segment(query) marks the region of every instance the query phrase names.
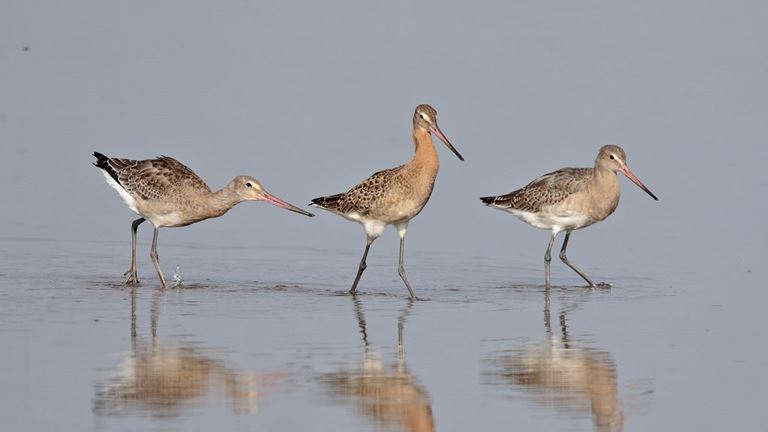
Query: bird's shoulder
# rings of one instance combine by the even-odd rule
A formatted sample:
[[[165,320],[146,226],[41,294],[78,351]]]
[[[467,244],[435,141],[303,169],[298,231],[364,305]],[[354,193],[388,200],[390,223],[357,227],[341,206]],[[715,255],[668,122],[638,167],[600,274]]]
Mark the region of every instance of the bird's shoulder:
[[[139,195],[142,199],[156,200],[163,199],[181,191],[187,191],[210,192],[208,185],[188,167],[175,159],[167,156],[162,156],[158,158],[136,161],[132,164],[119,171],[120,182],[132,193]]]
[[[371,207],[372,203],[383,196],[384,192],[391,187],[393,181],[396,181],[397,176],[402,169],[402,165],[398,167],[382,170],[375,173],[353,187],[343,195],[339,201],[339,210],[345,213],[354,211],[364,213]]]
[[[564,168],[543,175],[535,179],[522,188],[505,195],[494,197],[492,204],[498,207],[534,212],[538,211],[543,207],[559,203],[574,193],[581,191],[587,186],[592,170],[591,168]]]

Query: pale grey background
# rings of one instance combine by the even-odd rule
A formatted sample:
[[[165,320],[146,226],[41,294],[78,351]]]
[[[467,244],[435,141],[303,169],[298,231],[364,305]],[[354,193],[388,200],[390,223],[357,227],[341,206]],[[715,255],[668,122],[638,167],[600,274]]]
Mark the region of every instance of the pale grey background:
[[[190,166],[216,189],[238,174],[253,174],[274,194],[300,206],[317,196],[341,192],[378,170],[400,164],[411,158],[410,122],[414,106],[427,102],[438,108],[441,127],[467,159],[462,163],[440,145],[441,171],[430,203],[411,225],[407,245],[409,275],[417,290],[434,300],[415,305],[406,330],[410,369],[431,396],[438,430],[469,430],[475,413],[490,429],[583,430],[592,424],[588,412],[574,428],[569,415],[526,403],[524,390],[507,390],[520,399],[495,398],[482,384],[483,361],[530,338],[544,338],[539,287],[547,234],[479,204],[478,196],[512,191],[543,173],[565,166],[590,166],[600,145],[615,142],[626,149],[632,170],[662,199],[656,203],[624,178],[622,204],[609,220],[574,235],[568,255],[591,275],[617,283],[617,289],[593,292],[577,289],[578,277],[558,262],[552,266],[556,284],[568,286],[553,294],[553,320],[561,308],[570,308],[569,325],[577,347],[606,351],[615,361],[629,430],[754,428],[763,426],[766,276],[764,231],[768,121],[768,4],[756,1],[367,2],[0,1],[0,328],[5,356],[0,356],[1,408],[11,428],[123,429],[147,419],[103,419],[90,413],[95,388],[120,363],[114,353],[129,349],[127,292],[118,283],[128,262],[130,213],[91,163],[93,150],[131,159],[170,154]],[[192,288],[164,293],[160,336],[189,338],[205,347],[225,348],[224,359],[244,368],[275,370],[297,360],[301,371],[332,371],[343,361],[358,360],[360,340],[350,298],[334,295],[348,287],[365,241],[360,227],[321,211],[311,220],[264,204],[245,203],[219,219],[160,233],[160,253],[168,275],[180,264]],[[180,421],[232,429],[310,427],[327,421],[332,430],[360,430],[365,420],[289,382],[259,416],[243,418],[204,410],[185,412]],[[372,341],[390,347],[404,291],[394,269],[398,241],[391,231],[375,244],[364,280],[365,292],[392,294],[363,297]],[[149,228],[140,230],[139,327],[145,338],[156,281],[148,259]],[[641,407],[632,406],[633,393],[643,393]]]

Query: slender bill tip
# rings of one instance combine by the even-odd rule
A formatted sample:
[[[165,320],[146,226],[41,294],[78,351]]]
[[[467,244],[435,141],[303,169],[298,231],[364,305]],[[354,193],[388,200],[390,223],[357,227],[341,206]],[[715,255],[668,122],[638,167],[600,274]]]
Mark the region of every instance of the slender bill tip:
[[[621,169],[621,171],[625,176],[639,187],[655,200],[658,201],[658,197],[636,177],[632,171],[628,167],[624,166]]]
[[[430,131],[436,135],[461,161],[465,161],[463,157],[450,142],[446,136],[442,132],[439,127],[435,126],[430,127]]]
[[[268,193],[264,192],[263,195],[263,200],[268,202],[280,208],[294,212],[309,217],[314,217],[314,214],[306,211]]]

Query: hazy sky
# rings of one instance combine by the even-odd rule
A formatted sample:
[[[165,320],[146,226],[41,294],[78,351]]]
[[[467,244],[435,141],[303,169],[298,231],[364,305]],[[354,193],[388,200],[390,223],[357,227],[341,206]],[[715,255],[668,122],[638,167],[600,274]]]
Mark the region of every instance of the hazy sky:
[[[383,2],[37,1],[5,0],[0,3],[0,189],[0,236],[44,237],[128,241],[131,214],[91,164],[93,150],[131,159],[170,154],[190,166],[215,189],[239,174],[254,175],[272,193],[300,206],[317,196],[342,192],[374,172],[406,162],[411,156],[410,121],[415,105],[428,102],[438,110],[440,126],[467,160],[461,162],[440,146],[441,168],[431,202],[411,224],[407,244],[408,252],[451,251],[521,257],[540,262],[548,233],[528,227],[511,216],[482,206],[476,197],[512,191],[541,174],[565,166],[590,166],[600,145],[616,142],[627,151],[630,167],[661,199],[657,203],[623,178],[621,205],[606,222],[574,235],[570,254],[577,262],[646,259],[663,263],[707,253],[723,255],[724,265],[749,268],[764,261],[767,177],[768,91],[768,3],[757,1],[559,1],[389,1]],[[160,244],[185,242],[264,246],[279,245],[363,251],[364,237],[361,227],[320,210],[313,220],[260,203],[244,203],[222,218],[182,229],[161,231]],[[396,254],[397,238],[391,230],[375,244],[374,253]],[[139,234],[143,244],[151,238],[148,225]]]

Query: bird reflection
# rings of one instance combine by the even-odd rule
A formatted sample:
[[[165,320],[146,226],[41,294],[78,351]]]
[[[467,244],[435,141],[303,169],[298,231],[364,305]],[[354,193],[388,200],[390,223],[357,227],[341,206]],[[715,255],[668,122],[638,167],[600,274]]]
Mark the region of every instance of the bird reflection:
[[[260,389],[273,385],[279,378],[278,374],[265,375],[249,371],[240,371],[226,366],[222,360],[213,357],[211,353],[187,343],[162,341],[157,337],[157,325],[163,290],[156,291],[152,300],[150,325],[152,336],[150,342],[136,336],[136,287],[131,287],[131,350],[110,380],[97,386],[93,409],[96,414],[109,416],[145,413],[157,417],[177,417],[182,411],[202,402],[205,396],[225,397],[230,399],[234,413],[247,414],[257,412]]]
[[[575,346],[576,342],[569,339],[566,316],[569,311],[565,309],[559,313],[560,337],[553,334],[549,306],[549,289],[545,293],[544,323],[548,338],[546,342],[541,342],[498,354],[491,359],[492,369],[490,375],[496,384],[498,379],[511,383],[537,404],[553,407],[564,414],[577,416],[583,413],[591,412],[595,430],[602,432],[623,431],[623,410],[619,399],[616,367],[612,356],[607,352]]]
[[[328,387],[333,394],[355,405],[358,413],[371,420],[380,428],[407,431],[434,431],[434,421],[429,397],[424,389],[415,383],[416,379],[408,370],[406,366],[403,345],[403,329],[405,321],[413,305],[412,299],[398,316],[398,344],[397,361],[391,366],[384,365],[376,346],[369,344],[364,313],[361,303],[357,297],[352,298],[363,342],[363,361],[360,367],[323,375],[321,379]]]

